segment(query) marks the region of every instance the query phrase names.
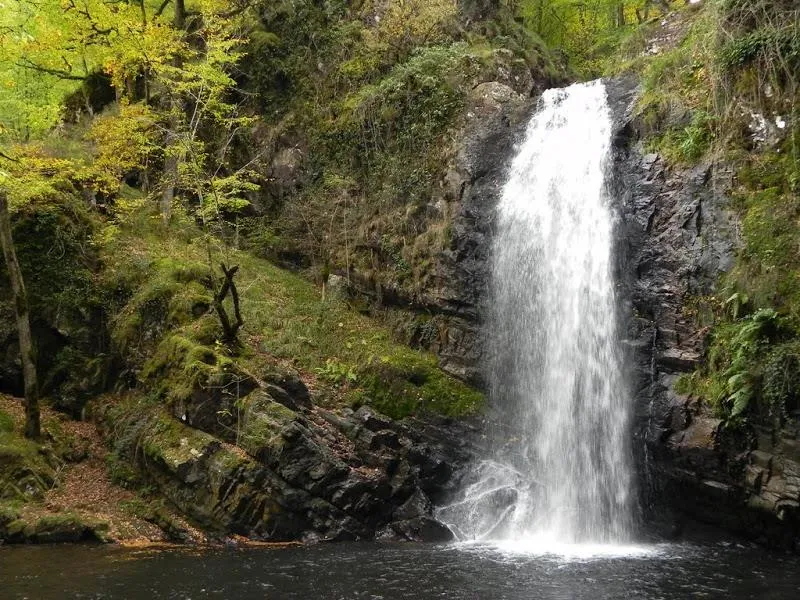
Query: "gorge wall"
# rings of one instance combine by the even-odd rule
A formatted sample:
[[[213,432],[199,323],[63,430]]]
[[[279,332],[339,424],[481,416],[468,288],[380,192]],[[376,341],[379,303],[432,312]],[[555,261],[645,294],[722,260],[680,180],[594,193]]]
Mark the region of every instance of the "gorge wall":
[[[752,420],[744,427],[728,426],[702,399],[675,392],[677,377],[693,372],[707,358],[708,328],[702,325],[700,299],[720,293],[721,276],[732,268],[739,241],[740,222],[730,206],[735,170],[723,162],[705,162],[687,169],[669,166],[661,155],[644,150],[642,126],[630,113],[636,94],[634,83],[622,80],[611,85],[618,96],[617,110],[620,120],[615,180],[621,205],[620,256],[623,280],[628,288],[631,320],[629,330],[638,416],[633,437],[640,456],[640,476],[647,518],[658,520],[677,518],[664,510],[675,510],[686,516],[729,529],[767,544],[789,549],[799,549],[800,466],[797,421]]]

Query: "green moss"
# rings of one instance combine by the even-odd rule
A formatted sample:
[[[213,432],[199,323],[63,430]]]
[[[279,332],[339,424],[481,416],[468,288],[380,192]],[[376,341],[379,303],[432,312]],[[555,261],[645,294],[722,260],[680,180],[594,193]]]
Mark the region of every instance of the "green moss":
[[[448,376],[439,369],[432,357],[418,354],[410,350],[400,352],[376,358],[359,370],[359,389],[351,396],[354,403],[366,402],[393,418],[400,418],[421,412],[433,412],[454,416],[476,413],[483,405],[483,397],[479,392]]]
[[[297,416],[293,411],[274,401],[264,394],[257,391],[245,398],[243,402],[244,417],[237,443],[249,453],[263,460],[270,460],[278,457],[282,451],[285,443],[285,436],[291,429],[292,423],[296,420]]]
[[[144,432],[141,441],[144,454],[151,459],[164,461],[171,469],[175,470],[184,463],[194,460],[206,452],[209,447],[218,443],[213,437],[205,433],[186,426],[168,415],[159,413],[149,420],[148,431]]]
[[[20,513],[19,508],[10,502],[0,502],[0,531],[8,524],[19,519]]]
[[[54,465],[57,461],[54,456],[38,444],[10,431],[0,431],[0,499],[29,499],[33,497],[39,497],[54,485],[55,477]]]
[[[0,434],[5,433],[13,432],[14,428],[14,421],[13,417],[4,411],[0,410]]]
[[[202,282],[210,277],[209,267],[196,260],[180,260],[167,256],[161,256],[151,261],[133,260],[124,260],[106,272],[108,287],[132,289],[132,295],[116,315],[112,324],[112,339],[121,352],[137,352],[145,354],[152,349],[152,344],[166,329],[182,326],[208,311],[212,300],[210,292]],[[112,260],[122,257],[114,256]]]
[[[216,325],[211,315],[206,315],[202,320],[175,333],[168,334],[157,346],[153,355],[145,361],[142,373],[143,380],[149,384],[152,391],[171,402],[175,402],[189,399],[196,389],[222,386],[232,372],[234,363],[226,354],[227,350],[220,344],[213,346],[206,345],[197,341],[204,339],[203,332],[208,332],[210,324]]]

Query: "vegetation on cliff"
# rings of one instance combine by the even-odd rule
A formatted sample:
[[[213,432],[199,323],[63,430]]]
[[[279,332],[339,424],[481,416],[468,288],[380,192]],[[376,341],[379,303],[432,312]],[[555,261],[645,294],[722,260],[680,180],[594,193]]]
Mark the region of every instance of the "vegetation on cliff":
[[[778,0],[716,0],[688,10],[689,19],[675,25],[677,33],[689,29],[676,46],[654,57],[636,58],[624,66],[642,72],[644,89],[639,108],[641,121],[652,148],[677,166],[705,163],[734,171],[731,207],[741,221],[741,238],[734,268],[721,279],[716,296],[699,298],[687,310],[696,315],[700,327],[707,327],[709,339],[706,359],[698,371],[679,380],[678,389],[698,396],[709,402],[730,425],[741,425],[748,417],[765,424],[779,424],[800,409],[800,382],[797,378],[800,298],[796,273],[798,264],[797,243],[800,230],[796,225],[800,179],[800,130],[797,126],[800,62],[800,14],[795,3]]]

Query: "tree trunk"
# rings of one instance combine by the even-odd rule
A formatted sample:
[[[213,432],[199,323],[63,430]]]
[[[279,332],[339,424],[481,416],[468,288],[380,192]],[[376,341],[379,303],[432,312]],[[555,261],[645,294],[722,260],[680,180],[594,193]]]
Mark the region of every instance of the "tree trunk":
[[[178,180],[179,158],[174,147],[176,136],[173,129],[170,129],[166,135],[165,144],[167,155],[164,161],[164,168],[162,180],[162,189],[160,205],[160,212],[165,225],[169,223],[171,216],[176,187]],[[170,127],[174,127],[174,122],[171,122]]]
[[[626,25],[625,18],[625,9],[624,2],[620,2],[616,5],[615,18],[615,24],[617,28],[623,27]]]
[[[185,0],[175,0],[174,12],[173,25],[176,29],[181,30],[185,30],[186,20],[186,15]]]
[[[175,189],[178,183],[180,158],[171,147],[177,140],[177,120],[173,114],[169,121],[169,129],[166,136],[165,145],[169,154],[165,159],[160,207],[161,216],[165,224],[169,223],[171,216],[175,193]],[[184,31],[186,24],[186,10],[184,0],[175,0],[174,7],[173,26],[179,31]],[[180,101],[174,98],[170,98],[170,111],[182,110]],[[179,67],[181,62],[176,58],[173,62],[174,66]]]
[[[23,278],[17,258],[11,230],[10,216],[8,208],[7,198],[4,192],[0,191],[0,241],[10,281],[17,324],[19,343],[23,371],[25,403],[25,437],[37,440],[41,435],[37,376],[35,361],[35,352],[30,324],[28,303]]]

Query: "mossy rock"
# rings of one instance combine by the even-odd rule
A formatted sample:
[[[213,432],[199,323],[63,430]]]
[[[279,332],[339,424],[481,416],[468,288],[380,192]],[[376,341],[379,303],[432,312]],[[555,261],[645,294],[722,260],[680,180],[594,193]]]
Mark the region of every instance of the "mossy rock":
[[[295,412],[275,401],[263,390],[256,390],[243,399],[242,403],[244,410],[243,426],[238,439],[239,445],[246,450],[249,454],[266,462],[277,459],[283,450],[288,436],[292,435],[293,425],[299,416]]]
[[[115,404],[93,407],[95,416],[111,435],[115,453],[127,460],[141,473],[141,480],[157,487],[161,495],[180,511],[208,530],[221,533],[234,531],[247,534],[254,527],[262,527],[269,532],[273,519],[281,519],[281,510],[271,497],[276,491],[265,482],[266,473],[263,465],[241,451],[221,442],[218,438],[188,426],[171,416],[155,403],[135,398],[131,398]],[[177,524],[169,520],[164,512],[153,511],[146,507],[134,506],[131,510],[146,511],[150,520],[166,530],[170,535],[180,538],[182,534]],[[275,414],[283,414],[280,407]]]
[[[10,503],[0,503],[0,532],[8,524],[19,519],[20,513],[17,507]]]
[[[172,471],[178,473],[201,457],[214,452],[219,448],[219,441],[210,435],[183,425],[175,419],[165,414],[160,414],[151,420],[149,430],[142,439],[142,448],[146,457],[162,462]]]
[[[399,419],[421,412],[430,412],[453,416],[473,414],[481,409],[484,403],[484,397],[479,391],[448,375],[438,368],[435,359],[407,350],[392,356],[384,356],[365,365],[358,371],[358,389],[352,395],[354,404],[369,404],[393,419]]]
[[[86,518],[71,512],[60,514],[46,515],[33,522],[18,518],[0,527],[0,538],[12,543],[71,543],[91,541],[102,542],[107,542],[109,526],[107,522],[92,518]]]
[[[11,432],[0,432],[0,499],[27,499],[40,497],[53,486],[55,479],[54,465],[58,462],[54,455],[39,445]]]

